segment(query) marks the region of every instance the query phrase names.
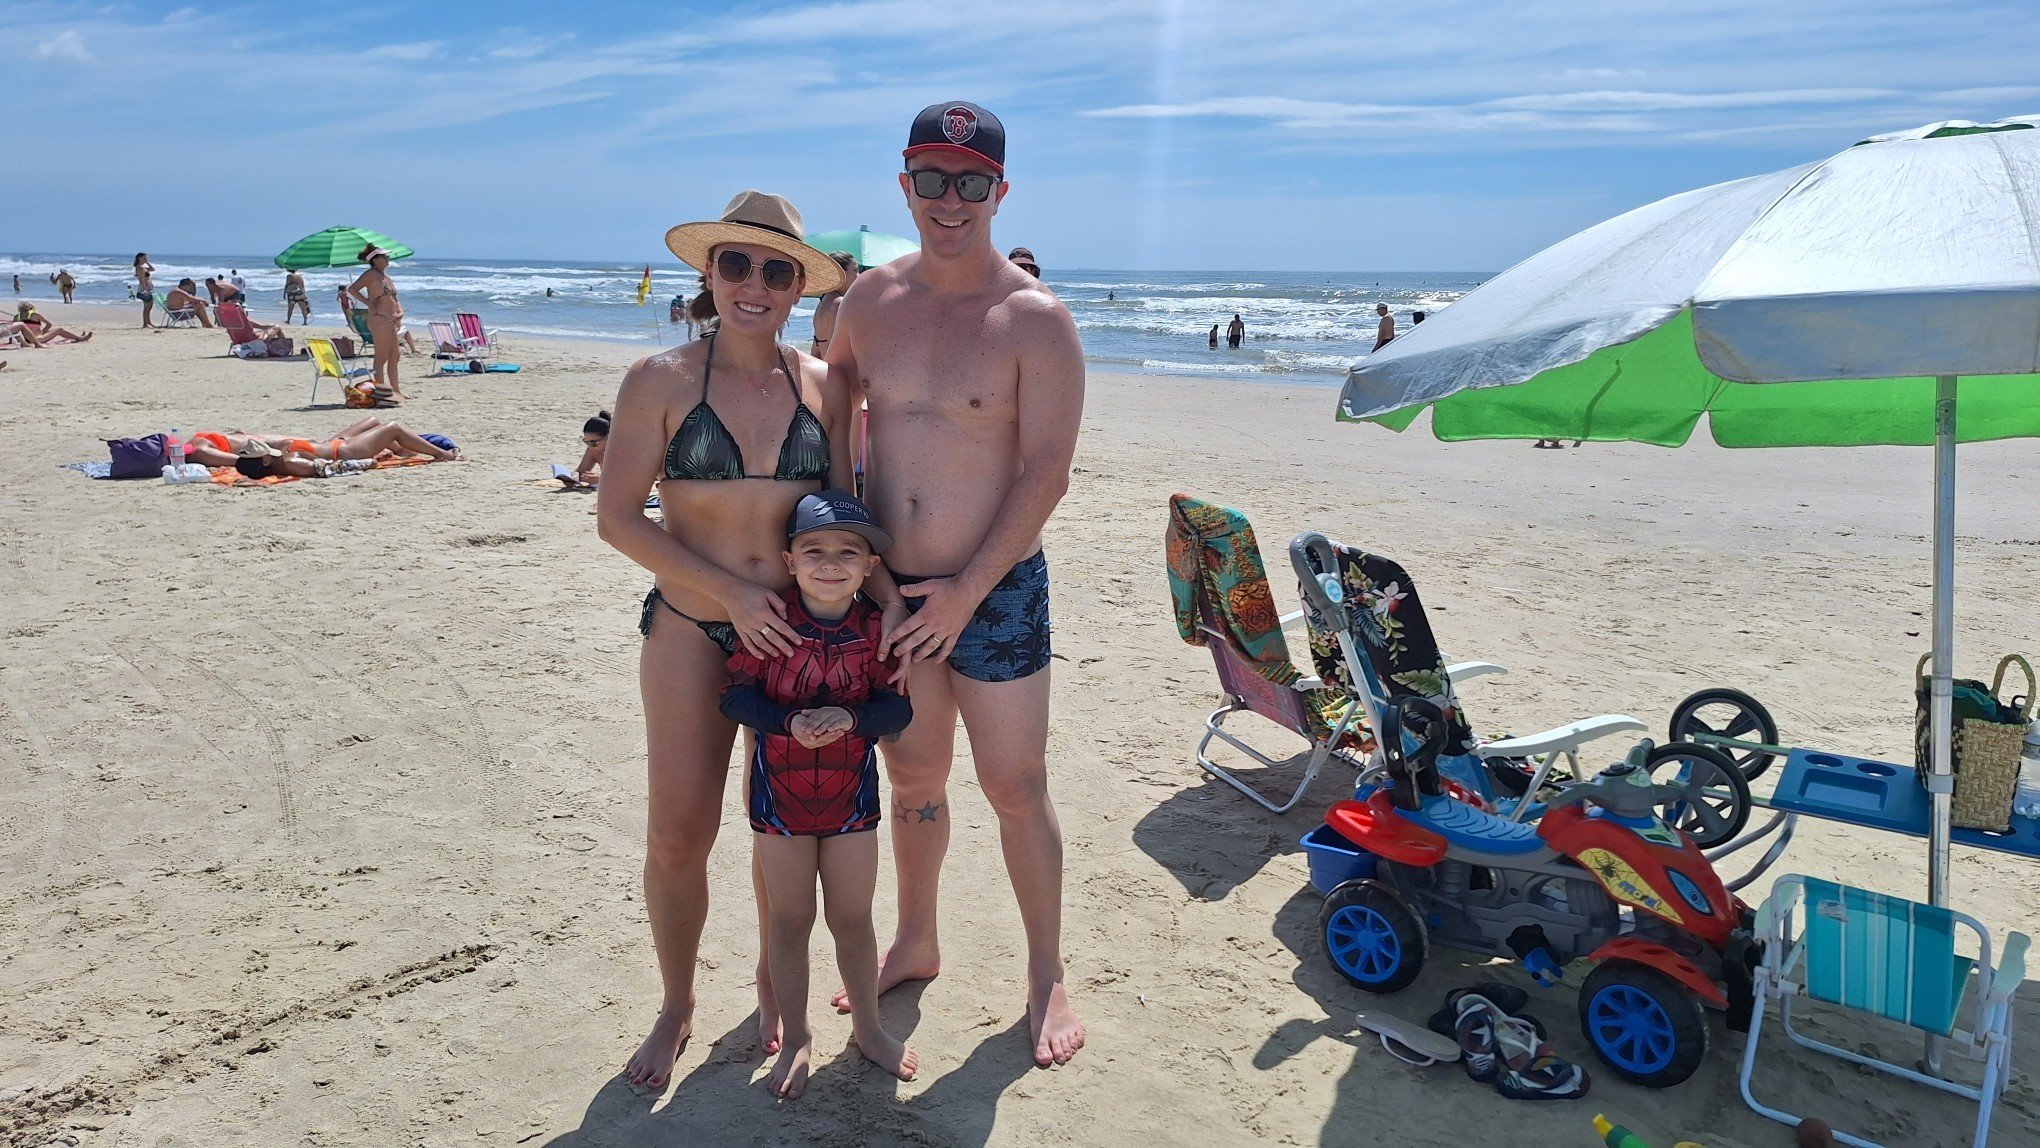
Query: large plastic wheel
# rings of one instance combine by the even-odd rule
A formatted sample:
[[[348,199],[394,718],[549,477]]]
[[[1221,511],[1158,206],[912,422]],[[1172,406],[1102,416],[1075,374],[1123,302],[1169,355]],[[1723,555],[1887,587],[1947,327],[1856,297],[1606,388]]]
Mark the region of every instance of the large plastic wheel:
[[[1678,787],[1681,795],[1658,801],[1658,812],[1666,823],[1690,835],[1700,848],[1712,848],[1732,840],[1746,825],[1754,803],[1746,780],[1726,751],[1696,743],[1674,743],[1653,748],[1645,763],[1654,785]]]
[[[1602,1061],[1624,1079],[1644,1087],[1665,1088],[1684,1082],[1695,1072],[1706,1056],[1710,1037],[1702,1004],[1695,994],[1667,974],[1634,961],[1612,960],[1600,963],[1586,979],[1579,994],[1580,1026],[1583,1034]]]
[[[1337,886],[1327,898],[1320,916],[1320,929],[1327,956],[1335,968],[1352,984],[1373,993],[1392,993],[1407,987],[1420,973],[1428,953],[1427,930],[1397,894],[1373,880],[1355,880]]]
[[[1774,745],[1779,745],[1776,723],[1766,709],[1750,695],[1734,689],[1717,688],[1700,691],[1688,697],[1674,711],[1667,730],[1671,741],[1689,741],[1698,733]],[[1740,751],[1716,746],[1732,759],[1746,780],[1754,780],[1768,768],[1776,755],[1761,751]]]

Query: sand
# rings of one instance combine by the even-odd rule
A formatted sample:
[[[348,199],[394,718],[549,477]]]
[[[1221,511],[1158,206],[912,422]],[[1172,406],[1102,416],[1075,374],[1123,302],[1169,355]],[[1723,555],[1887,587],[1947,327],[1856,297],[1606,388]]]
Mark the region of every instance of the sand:
[[[1907,760],[1913,659],[1927,646],[1929,451],[1888,449],[1750,452],[1609,445],[1551,452],[1333,425],[1327,388],[1093,375],[1071,495],[1047,532],[1058,630],[1051,768],[1067,841],[1068,977],[1091,1043],[1070,1066],[1038,1071],[1028,1060],[1017,915],[1001,871],[992,817],[961,759],[944,900],[945,974],[885,1003],[921,1053],[922,1078],[900,1085],[847,1052],[848,1022],[817,1008],[819,1065],[807,1098],[770,1101],[752,1025],[753,928],[743,819],[733,786],[715,859],[697,1031],[665,1096],[638,1095],[616,1075],[655,1011],[657,983],[640,893],[643,767],[634,627],[646,575],[595,538],[589,498],[532,484],[576,452],[579,421],[607,403],[636,347],[511,337],[523,374],[439,381],[407,359],[407,424],[455,438],[474,460],[258,490],[92,482],[55,464],[105,457],[99,439],[181,425],[328,435],[350,419],[338,409],[306,410],[307,364],[234,361],[218,331],[140,332],[128,309],[51,306],[53,319],[101,332],[89,346],[0,352],[0,778],[0,1141],[97,1145],[704,1144],[1587,1144],[1600,1110],[1657,1144],[1784,1145],[1791,1132],[1749,1114],[1735,1094],[1733,1034],[1683,1087],[1648,1093],[1600,1072],[1587,1101],[1539,1106],[1503,1100],[1451,1068],[1407,1069],[1354,1032],[1352,1011],[1369,1003],[1417,1019],[1482,970],[1446,950],[1407,993],[1371,1003],[1326,964],[1298,840],[1351,779],[1327,776],[1292,815],[1268,817],[1199,772],[1188,751],[1217,691],[1207,655],[1175,637],[1160,549],[1168,494],[1189,489],[1243,508],[1257,523],[1285,609],[1296,603],[1282,548],[1307,527],[1393,554],[1417,576],[1447,653],[1512,666],[1465,695],[1482,728],[1528,731],[1594,712],[1629,711],[1658,726],[1681,697],[1708,684],[1742,686],[1768,702],[1790,742]],[[2040,443],[1964,447],[1957,668],[1974,675],[1997,650],[2040,651],[2031,593],[2040,567]],[[1966,1144],[1966,1105],[1783,1049],[1766,1057],[1773,1096],[1899,1144]],[[1923,842],[1806,822],[1783,867],[1921,895]],[[2040,929],[2032,864],[1958,848],[1954,901],[1999,928]],[[2025,1049],[1993,1143],[2040,1144],[2040,1105]],[[1568,986],[1536,998],[1562,1052],[1587,1060]],[[1911,1039],[1844,1021],[1821,1029],[1899,1054]],[[2017,1006],[2030,1035],[2040,995],[2028,982]],[[834,983],[817,936],[818,987]]]

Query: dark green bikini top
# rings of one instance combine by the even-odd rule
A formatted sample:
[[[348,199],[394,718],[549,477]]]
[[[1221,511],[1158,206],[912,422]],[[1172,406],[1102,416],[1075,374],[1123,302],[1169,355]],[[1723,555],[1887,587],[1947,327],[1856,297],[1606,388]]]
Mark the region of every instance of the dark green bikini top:
[[[783,350],[778,351],[781,369],[794,393],[796,407],[781,447],[775,471],[769,475],[752,475],[747,472],[740,447],[709,403],[708,390],[712,370],[715,336],[709,335],[701,398],[685,418],[669,444],[665,459],[664,477],[668,479],[715,480],[762,478],[790,481],[826,481],[831,461],[826,432],[818,419],[801,399],[799,389],[786,363]]]

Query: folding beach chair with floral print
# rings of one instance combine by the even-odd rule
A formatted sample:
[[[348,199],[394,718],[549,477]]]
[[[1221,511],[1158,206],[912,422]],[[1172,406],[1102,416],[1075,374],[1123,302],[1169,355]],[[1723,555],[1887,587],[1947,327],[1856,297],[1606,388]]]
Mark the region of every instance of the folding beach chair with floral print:
[[[1194,752],[1199,766],[1273,813],[1293,809],[1325,762],[1336,755],[1358,769],[1373,749],[1372,735],[1361,717],[1359,699],[1350,692],[1304,676],[1292,662],[1282,626],[1302,615],[1278,616],[1253,530],[1243,514],[1181,493],[1171,497],[1166,549],[1177,626],[1184,641],[1210,649],[1226,703],[1210,714]],[[1216,737],[1268,768],[1304,763],[1302,776],[1286,800],[1274,801],[1215,763],[1207,752]],[[1230,714],[1249,710],[1307,740],[1308,749],[1286,759],[1265,755],[1222,727]]]
[[[1303,593],[1313,663],[1324,681],[1360,698],[1371,728],[1379,728],[1384,710],[1407,697],[1422,698],[1441,708],[1449,727],[1438,760],[1440,772],[1498,812],[1518,821],[1542,812],[1536,800],[1558,759],[1567,760],[1573,777],[1582,777],[1576,757],[1582,743],[1621,732],[1646,730],[1643,721],[1616,713],[1585,719],[1530,736],[1485,740],[1475,735],[1456,696],[1455,685],[1482,675],[1507,672],[1499,665],[1479,661],[1447,665],[1440,654],[1413,581],[1403,567],[1385,557],[1333,542],[1318,532],[1307,532],[1292,541],[1291,556]],[[1328,577],[1336,586],[1336,594],[1322,582]]]

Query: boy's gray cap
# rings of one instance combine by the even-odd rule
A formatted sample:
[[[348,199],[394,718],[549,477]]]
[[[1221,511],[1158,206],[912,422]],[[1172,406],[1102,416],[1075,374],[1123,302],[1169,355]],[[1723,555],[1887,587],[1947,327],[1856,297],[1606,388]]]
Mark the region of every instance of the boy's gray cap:
[[[842,490],[828,489],[803,497],[794,509],[789,522],[789,543],[802,534],[824,529],[839,529],[857,534],[866,540],[874,553],[883,553],[891,544],[891,537],[876,525],[869,511],[856,497]]]

